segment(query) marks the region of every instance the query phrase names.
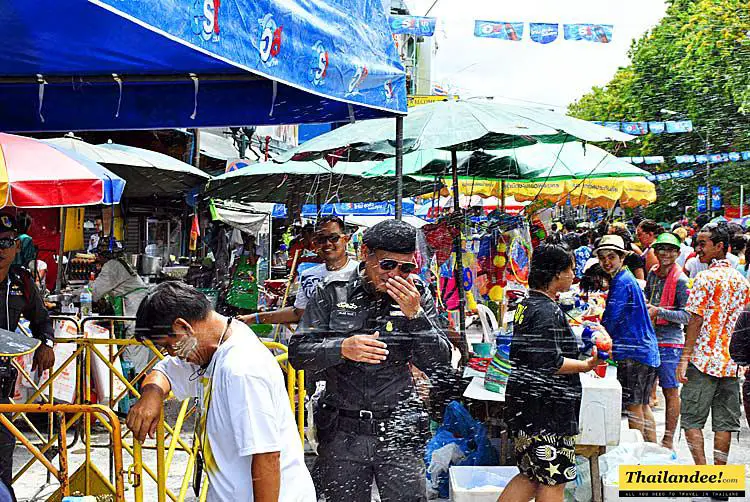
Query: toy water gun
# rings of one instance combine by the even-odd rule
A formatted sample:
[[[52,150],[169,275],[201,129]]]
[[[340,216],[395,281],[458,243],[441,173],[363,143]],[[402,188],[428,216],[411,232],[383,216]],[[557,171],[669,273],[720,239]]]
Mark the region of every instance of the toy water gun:
[[[584,326],[582,334],[583,350],[587,354],[594,345],[597,349],[597,355],[600,360],[605,360],[610,359],[613,343],[611,338],[604,328],[599,325],[588,323]]]

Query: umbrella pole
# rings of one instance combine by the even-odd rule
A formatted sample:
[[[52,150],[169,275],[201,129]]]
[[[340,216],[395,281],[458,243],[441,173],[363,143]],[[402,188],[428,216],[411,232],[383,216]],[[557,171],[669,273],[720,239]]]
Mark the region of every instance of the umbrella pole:
[[[505,213],[505,196],[506,198],[505,191],[505,180],[501,178],[501,188],[500,207],[501,213]]]
[[[396,183],[395,206],[395,217],[398,221],[402,219],[403,185],[403,116],[396,116],[396,148],[395,169]]]
[[[465,291],[463,285],[463,272],[461,222],[459,200],[459,186],[457,168],[457,154],[456,150],[451,150],[451,162],[453,193],[453,198],[454,220],[458,227],[458,234],[454,241],[456,259],[454,269],[454,277],[459,297],[459,324],[458,329],[460,336],[460,343],[466,343],[466,338],[465,334],[466,328],[465,299]],[[470,348],[467,345],[467,355]]]
[[[55,288],[55,292],[58,293],[62,290],[63,266],[64,244],[65,237],[65,233],[67,221],[67,212],[66,208],[61,208],[62,214],[61,220],[60,239],[59,247],[58,252],[58,264],[56,281]]]

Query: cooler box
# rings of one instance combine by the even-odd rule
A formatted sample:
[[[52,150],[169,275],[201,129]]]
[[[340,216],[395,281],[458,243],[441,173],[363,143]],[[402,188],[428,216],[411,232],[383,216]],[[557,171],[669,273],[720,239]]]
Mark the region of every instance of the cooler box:
[[[606,376],[602,378],[597,377],[591,372],[579,374],[582,386],[582,398],[579,419],[579,435],[576,439],[576,444],[584,445],[617,446],[620,441],[620,434],[622,390],[616,376],[616,367],[608,366]]]
[[[518,468],[514,466],[451,466],[449,473],[450,497],[451,502],[495,502],[512,478],[519,473]]]

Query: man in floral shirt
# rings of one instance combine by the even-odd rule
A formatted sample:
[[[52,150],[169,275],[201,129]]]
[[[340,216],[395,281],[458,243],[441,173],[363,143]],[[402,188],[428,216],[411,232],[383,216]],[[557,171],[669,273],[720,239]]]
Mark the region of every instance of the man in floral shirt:
[[[750,299],[750,286],[743,276],[725,260],[730,239],[730,231],[725,223],[712,223],[703,227],[697,236],[695,248],[700,261],[710,265],[708,270],[699,273],[695,280],[686,308],[691,316],[686,332],[684,351],[677,369],[677,379],[684,384],[681,394],[681,408],[682,424],[695,464],[706,464],[702,431],[710,411],[712,415],[712,428],[714,432],[714,464],[723,465],[727,463],[732,432],[739,432],[741,412],[740,404],[739,367],[730,359],[729,348],[733,328],[741,312]]]

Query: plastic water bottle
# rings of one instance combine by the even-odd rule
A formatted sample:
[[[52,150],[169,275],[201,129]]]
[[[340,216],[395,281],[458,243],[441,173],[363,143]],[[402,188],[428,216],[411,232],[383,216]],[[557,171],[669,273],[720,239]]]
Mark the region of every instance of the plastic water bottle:
[[[93,272],[90,276],[90,280],[81,293],[80,298],[80,312],[81,318],[89,316],[93,313],[93,283],[95,279]]]

